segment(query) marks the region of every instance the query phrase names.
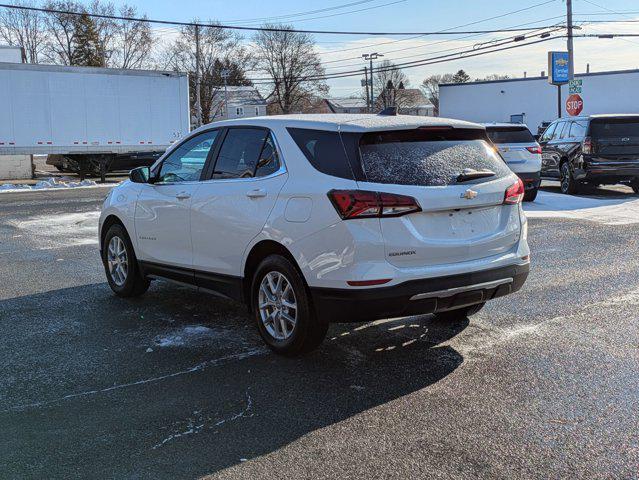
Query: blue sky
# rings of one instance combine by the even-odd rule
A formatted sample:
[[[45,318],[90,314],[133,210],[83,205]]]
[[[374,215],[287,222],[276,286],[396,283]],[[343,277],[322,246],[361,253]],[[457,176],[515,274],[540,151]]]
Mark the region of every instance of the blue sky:
[[[298,28],[335,30],[402,31],[422,31],[443,30],[501,15],[505,16],[488,20],[462,28],[471,30],[505,28],[520,24],[540,21],[537,25],[548,25],[561,21],[566,9],[563,0],[474,1],[460,0],[367,0],[345,8],[291,18],[289,23]],[[295,14],[353,3],[357,0],[332,0],[320,2],[303,2],[291,0],[274,0],[267,2],[254,0],[230,1],[184,0],[179,1],[151,0],[114,0],[115,4],[127,3],[136,6],[151,18],[188,21],[196,17],[202,20],[214,19],[223,22],[237,22],[250,23],[251,19]],[[438,55],[441,50],[469,49],[478,42],[502,38],[509,35],[493,34],[465,39],[455,36],[426,37],[382,45],[386,42],[399,40],[403,37],[382,38],[317,35],[318,48],[330,72],[353,69],[358,63],[357,57],[366,51],[387,51],[386,58],[400,62]],[[565,49],[565,40],[555,40],[550,42],[499,53],[406,70],[412,85],[417,86],[426,75],[466,69],[473,77],[481,77],[491,73],[507,74],[511,76],[538,75],[546,68],[546,51]],[[625,40],[577,39],[575,47],[576,72],[584,71],[588,62],[592,71],[639,68],[639,38]],[[635,0],[573,0],[576,21],[639,19],[639,2]],[[638,32],[639,23],[585,24],[580,33]],[[330,81],[332,95],[345,96],[357,93],[359,78],[350,78]],[[529,10],[506,16],[507,13],[532,6]],[[162,35],[171,34],[163,28]],[[327,15],[332,15],[327,18],[313,18]]]

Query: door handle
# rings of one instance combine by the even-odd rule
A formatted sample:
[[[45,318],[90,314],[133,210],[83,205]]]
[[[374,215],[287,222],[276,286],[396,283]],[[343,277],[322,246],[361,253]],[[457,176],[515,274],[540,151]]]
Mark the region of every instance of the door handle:
[[[180,200],[189,199],[191,196],[191,194],[187,192],[181,192],[177,194],[176,193],[175,197]]]
[[[250,191],[246,193],[246,196],[250,198],[258,198],[265,197],[267,196],[267,192],[263,189],[256,189]]]

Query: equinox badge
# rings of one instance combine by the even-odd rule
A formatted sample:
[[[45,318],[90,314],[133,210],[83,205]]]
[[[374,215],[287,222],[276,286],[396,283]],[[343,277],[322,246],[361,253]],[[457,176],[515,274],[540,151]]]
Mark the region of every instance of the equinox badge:
[[[464,198],[470,200],[475,198],[478,194],[477,192],[471,189],[469,189],[460,195],[460,198]]]

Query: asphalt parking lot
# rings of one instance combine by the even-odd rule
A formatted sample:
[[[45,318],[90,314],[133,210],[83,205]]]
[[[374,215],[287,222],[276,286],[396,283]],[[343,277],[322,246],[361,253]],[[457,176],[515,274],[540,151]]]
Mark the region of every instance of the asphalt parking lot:
[[[242,306],[158,280],[141,299],[123,300],[110,294],[97,252],[96,223],[105,188],[0,194],[0,426],[0,478],[269,478],[606,478],[639,479],[639,206],[639,198],[623,188],[593,190],[569,207],[551,184],[531,209],[529,236],[533,260],[530,278],[520,293],[494,301],[474,318],[451,324],[439,323],[430,316],[393,319],[367,324],[334,324],[320,350],[300,359],[283,359],[267,351]]]

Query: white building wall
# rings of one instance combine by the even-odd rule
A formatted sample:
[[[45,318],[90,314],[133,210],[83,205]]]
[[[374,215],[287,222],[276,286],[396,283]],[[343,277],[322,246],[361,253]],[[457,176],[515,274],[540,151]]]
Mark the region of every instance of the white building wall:
[[[30,179],[32,176],[32,164],[30,155],[2,155],[0,158],[0,180],[13,180]]]
[[[511,115],[525,114],[525,122],[534,134],[542,121],[551,121],[557,118],[557,87],[549,84],[546,77],[462,84],[440,86],[440,116],[478,122],[509,122]],[[575,77],[583,80],[583,92],[584,108],[581,115],[605,113],[639,113],[639,70],[633,71],[586,74],[579,74]],[[566,117],[565,102],[568,95],[568,86],[564,85],[561,89],[562,116]]]

